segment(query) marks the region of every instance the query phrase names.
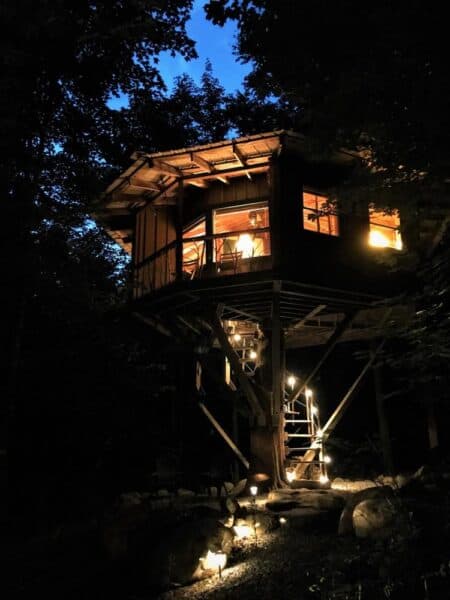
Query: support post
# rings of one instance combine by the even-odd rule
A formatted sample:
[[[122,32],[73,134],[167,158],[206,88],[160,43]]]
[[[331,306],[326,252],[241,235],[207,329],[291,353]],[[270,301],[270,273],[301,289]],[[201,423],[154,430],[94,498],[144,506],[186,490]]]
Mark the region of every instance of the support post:
[[[180,179],[178,183],[177,196],[177,207],[176,230],[176,247],[175,251],[176,273],[176,280],[181,281],[183,276],[183,212],[184,192],[183,181]]]

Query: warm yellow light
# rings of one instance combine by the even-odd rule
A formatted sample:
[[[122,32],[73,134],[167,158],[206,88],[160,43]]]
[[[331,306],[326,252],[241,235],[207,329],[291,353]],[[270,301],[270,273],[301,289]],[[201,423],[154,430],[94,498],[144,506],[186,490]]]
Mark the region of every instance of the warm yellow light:
[[[313,393],[311,389],[310,388],[306,388],[305,391],[305,396],[308,400],[309,399],[312,397]]]
[[[256,351],[252,350],[251,350],[249,354],[249,358],[252,360],[255,360],[257,357],[258,356]]]
[[[371,246],[378,247],[388,247],[390,244],[389,239],[379,231],[375,230],[371,230],[369,236],[369,243]]]
[[[280,517],[279,519],[279,523],[281,524],[285,524],[287,521],[285,517]]]
[[[236,342],[242,341],[240,340],[242,339],[240,334],[239,333],[235,333],[233,336],[233,340]]]
[[[330,464],[332,461],[331,457],[329,455],[325,455],[323,460],[326,464]]]
[[[312,406],[311,410],[313,415],[318,415],[319,410],[317,406]]]
[[[287,383],[290,388],[293,389],[297,381],[295,376],[291,375],[287,378]]]
[[[213,552],[208,550],[206,557],[199,558],[202,564],[203,569],[208,570],[222,570],[226,565],[227,559],[227,555],[222,552]]]
[[[236,250],[242,253],[242,258],[249,258],[253,256],[254,246],[253,240],[249,234],[241,234],[238,239],[236,246]]]
[[[251,536],[253,532],[252,528],[248,525],[244,524],[242,525],[235,525],[233,528],[235,535],[237,539],[243,539],[247,538]]]
[[[296,478],[296,474],[294,470],[289,470],[291,471],[286,471],[286,478],[288,482],[291,482],[295,480]]]
[[[250,491],[251,495],[256,496],[258,492],[258,487],[256,486],[250,486]]]
[[[329,480],[328,476],[326,475],[320,475],[319,480],[321,484],[324,484],[328,482]]]
[[[316,436],[320,438],[321,436],[322,438],[323,433],[322,429],[317,429],[316,434]]]

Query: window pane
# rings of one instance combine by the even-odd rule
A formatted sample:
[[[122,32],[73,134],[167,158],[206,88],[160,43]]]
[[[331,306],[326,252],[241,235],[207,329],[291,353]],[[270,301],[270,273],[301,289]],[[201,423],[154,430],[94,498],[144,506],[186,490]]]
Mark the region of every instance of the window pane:
[[[373,206],[369,206],[369,244],[375,247],[387,247],[401,250],[403,246],[401,236],[399,229],[400,223],[400,219],[398,210],[396,210],[391,214],[386,214],[381,210],[375,210]]]
[[[183,238],[188,239],[197,237],[206,236],[206,222],[204,218],[197,223],[186,228],[183,233]]]
[[[256,204],[238,208],[224,209],[216,210],[214,214],[214,233],[221,233],[239,231],[244,231],[252,229],[263,228],[269,227],[269,221],[268,206],[265,204]]]
[[[304,192],[303,197],[303,227],[305,230],[317,232],[324,234],[336,236],[339,234],[338,225],[338,216],[330,211],[330,207],[327,203],[327,197],[325,196]]]

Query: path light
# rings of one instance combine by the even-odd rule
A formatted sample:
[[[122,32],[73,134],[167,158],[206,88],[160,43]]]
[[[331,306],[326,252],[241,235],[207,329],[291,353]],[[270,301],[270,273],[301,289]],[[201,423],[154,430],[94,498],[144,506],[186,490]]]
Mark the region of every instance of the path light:
[[[220,575],[223,568],[225,568],[227,560],[227,555],[222,552],[213,552],[210,550],[208,550],[206,557],[200,558],[201,563],[204,570],[218,570]]]
[[[291,375],[287,378],[287,383],[291,390],[293,389],[295,385],[297,380],[295,376]]]
[[[255,485],[251,486],[250,487],[250,492],[252,496],[256,496],[258,492],[258,487]]]
[[[322,474],[321,476],[320,474],[319,480],[321,484],[325,484],[325,483],[329,482],[329,479],[327,475]]]
[[[330,464],[332,461],[331,457],[329,455],[325,455],[323,459],[326,464]]]
[[[249,354],[249,358],[252,360],[255,360],[256,359],[258,355],[256,351],[255,350],[251,350]]]
[[[279,519],[279,523],[283,525],[284,524],[288,521],[287,520],[285,517],[280,517]]]
[[[252,527],[246,524],[242,524],[240,525],[235,525],[233,528],[234,531],[237,539],[242,539],[250,537],[252,533]]]

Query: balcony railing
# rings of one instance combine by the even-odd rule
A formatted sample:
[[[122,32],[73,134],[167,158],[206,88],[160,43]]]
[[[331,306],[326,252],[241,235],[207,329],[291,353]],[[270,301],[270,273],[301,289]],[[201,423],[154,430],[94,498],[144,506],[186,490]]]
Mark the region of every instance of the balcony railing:
[[[173,242],[158,251],[135,266],[135,282],[134,297],[139,298],[178,280],[189,280],[263,270],[269,268],[271,249],[269,227],[248,230],[216,234],[182,240],[181,267],[177,269],[177,248],[178,242]]]

